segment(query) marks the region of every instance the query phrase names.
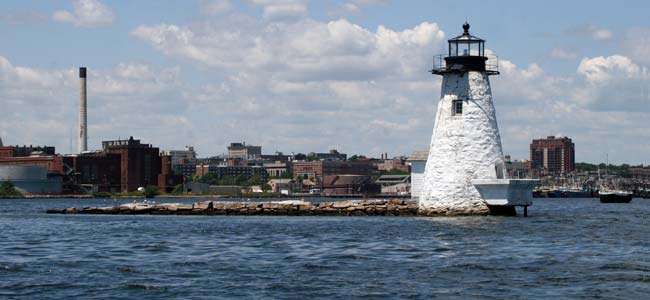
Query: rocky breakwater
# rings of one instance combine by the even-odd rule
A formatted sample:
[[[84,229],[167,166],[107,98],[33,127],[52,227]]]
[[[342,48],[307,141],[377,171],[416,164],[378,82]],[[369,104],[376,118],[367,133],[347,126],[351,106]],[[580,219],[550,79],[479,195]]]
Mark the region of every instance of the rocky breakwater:
[[[415,201],[407,200],[392,199],[390,200],[353,200],[315,203],[299,200],[263,202],[242,202],[208,201],[198,202],[191,204],[169,203],[164,204],[130,203],[117,206],[103,207],[93,207],[54,209],[46,210],[51,214],[109,214],[150,215],[270,215],[293,216],[414,216],[418,214],[418,206]]]

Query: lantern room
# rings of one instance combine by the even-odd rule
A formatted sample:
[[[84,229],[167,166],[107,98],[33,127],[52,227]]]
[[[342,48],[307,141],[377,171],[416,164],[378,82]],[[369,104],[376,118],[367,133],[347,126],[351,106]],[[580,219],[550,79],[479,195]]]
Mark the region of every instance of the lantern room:
[[[463,34],[449,40],[448,39],[449,48],[449,52],[448,56],[452,57],[457,56],[485,56],[484,54],[485,50],[484,45],[485,41],[477,37],[471,35],[469,32],[470,25],[466,22],[465,22],[462,27],[464,30]]]
[[[474,36],[469,33],[470,26],[466,21],[462,27],[464,31],[461,35],[448,40],[448,53],[434,56],[432,73],[438,75],[442,75],[450,73],[463,73],[473,71],[486,72],[487,75],[498,75],[498,58],[493,55],[485,55],[485,40],[478,37]]]

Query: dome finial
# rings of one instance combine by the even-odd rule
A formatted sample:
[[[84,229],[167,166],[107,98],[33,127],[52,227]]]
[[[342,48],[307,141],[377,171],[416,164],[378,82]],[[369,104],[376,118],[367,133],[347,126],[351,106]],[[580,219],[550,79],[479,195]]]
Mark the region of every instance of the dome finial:
[[[468,22],[467,21],[462,25],[464,26],[462,26],[464,30],[464,34],[469,34],[469,30],[470,26]]]

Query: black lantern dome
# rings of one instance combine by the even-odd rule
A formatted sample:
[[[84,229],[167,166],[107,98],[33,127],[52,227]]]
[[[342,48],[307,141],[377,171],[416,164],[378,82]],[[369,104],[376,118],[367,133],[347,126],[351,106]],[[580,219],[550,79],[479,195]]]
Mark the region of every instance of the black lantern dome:
[[[485,54],[485,40],[478,37],[474,36],[469,33],[470,25],[466,21],[462,27],[464,31],[461,35],[455,37],[448,40],[448,54],[444,59],[444,63],[442,63],[443,56],[438,56],[438,63],[434,60],[434,66],[432,73],[441,75],[445,73],[475,71],[484,71],[489,75],[495,75],[499,73],[496,65],[485,65],[488,58]]]

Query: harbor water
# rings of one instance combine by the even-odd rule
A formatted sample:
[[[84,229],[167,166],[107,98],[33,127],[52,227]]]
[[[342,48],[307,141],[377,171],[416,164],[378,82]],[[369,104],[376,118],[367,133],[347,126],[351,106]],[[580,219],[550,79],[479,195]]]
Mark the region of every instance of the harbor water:
[[[536,199],[527,217],[316,217],[93,215],[47,215],[45,209],[54,208],[115,205],[133,200],[87,199],[44,199],[0,200],[0,299],[553,299],[647,299],[650,292],[650,200],[634,199],[630,204],[602,204],[595,199]],[[190,204],[197,199],[179,200]]]

